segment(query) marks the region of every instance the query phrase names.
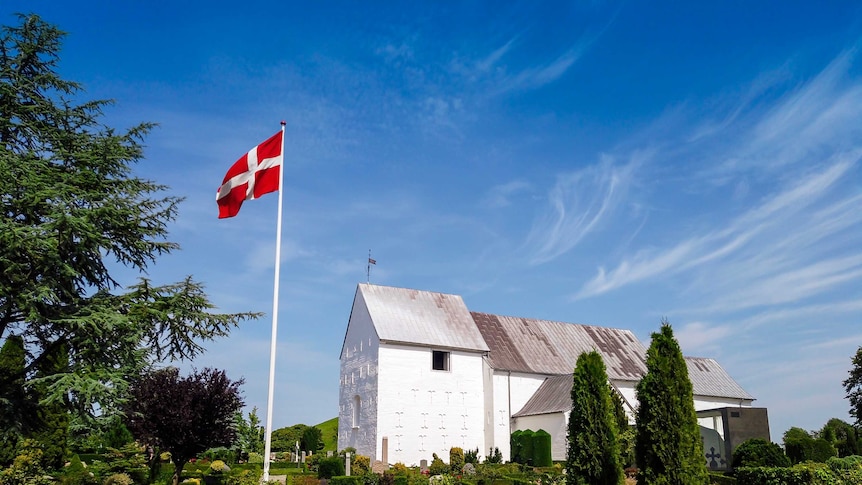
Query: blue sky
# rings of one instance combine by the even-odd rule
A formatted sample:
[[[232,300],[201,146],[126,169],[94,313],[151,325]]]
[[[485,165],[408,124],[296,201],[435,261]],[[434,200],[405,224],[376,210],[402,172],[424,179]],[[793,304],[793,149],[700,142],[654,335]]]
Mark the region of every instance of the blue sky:
[[[768,412],[774,441],[791,425],[816,430],[832,417],[850,420],[841,383],[862,340],[862,10],[856,2],[653,2],[232,2],[100,1],[62,2],[6,0],[0,8],[2,24],[15,22],[11,12],[35,12],[68,32],[59,72],[85,85],[87,98],[115,98],[105,120],[122,129],[143,121],[158,122],[136,173],[171,186],[170,192],[186,198],[170,234],[183,248],[150,268],[149,277],[162,284],[190,275],[203,282],[220,311],[271,311],[277,196],[246,203],[236,219],[218,220],[214,194],[225,172],[239,156],[287,123],[275,427],[318,423],[337,415],[339,352],[357,282],[365,282],[368,250],[373,250],[372,283],[460,294],[471,310],[631,329],[645,344],[666,316],[687,355],[715,357]],[[266,409],[270,327],[268,318],[244,324],[193,364],[224,368],[232,378],[244,377],[247,405]]]

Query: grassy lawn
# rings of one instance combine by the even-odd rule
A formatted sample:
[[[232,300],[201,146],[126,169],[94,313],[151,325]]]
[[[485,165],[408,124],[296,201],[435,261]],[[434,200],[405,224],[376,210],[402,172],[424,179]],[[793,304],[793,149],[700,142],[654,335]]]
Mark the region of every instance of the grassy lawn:
[[[337,446],[338,418],[336,417],[316,425],[314,426],[321,430],[324,444],[323,451],[338,451]]]

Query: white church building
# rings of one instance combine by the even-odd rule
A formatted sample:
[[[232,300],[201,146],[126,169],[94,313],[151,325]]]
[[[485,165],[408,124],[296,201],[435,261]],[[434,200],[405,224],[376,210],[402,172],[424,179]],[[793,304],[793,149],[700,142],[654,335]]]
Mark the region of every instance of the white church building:
[[[459,295],[365,284],[358,284],[340,356],[340,380],[338,448],[354,447],[358,453],[390,464],[398,462],[415,466],[424,458],[430,462],[433,452],[448,462],[449,449],[455,445],[466,450],[477,449],[484,458],[495,446],[508,461],[510,432],[521,429],[543,429],[552,435],[552,458],[564,460],[573,368],[580,354],[595,349],[603,356],[610,382],[621,394],[631,419],[637,406],[635,386],[646,370],[645,363],[646,347],[628,330],[470,312]],[[754,398],[745,391],[712,359],[686,357],[696,411],[733,407],[750,407]]]

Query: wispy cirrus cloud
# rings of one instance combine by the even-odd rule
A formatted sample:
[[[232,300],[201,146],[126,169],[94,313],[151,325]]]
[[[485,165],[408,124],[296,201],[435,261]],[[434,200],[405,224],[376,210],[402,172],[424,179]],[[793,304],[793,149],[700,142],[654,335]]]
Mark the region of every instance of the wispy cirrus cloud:
[[[858,209],[859,195],[850,182],[859,177],[862,149],[862,82],[846,77],[854,52],[842,53],[810,81],[772,103],[761,102],[757,107],[733,110],[728,122],[679,130],[682,149],[658,153],[654,159],[671,160],[680,170],[673,175],[682,183],[703,184],[721,178],[723,184],[736,183],[735,198],[759,199],[752,209],[736,214],[731,210],[717,213],[724,217],[711,219],[708,231],[691,230],[679,234],[671,245],[638,247],[609,270],[603,266],[575,293],[575,298],[598,296],[638,282],[685,274],[692,285],[710,288],[712,302],[698,309],[727,312],[764,305],[785,303],[807,298],[862,279],[862,217]],[[686,170],[686,159],[725,160],[718,168],[698,173],[698,169]],[[752,103],[752,96],[745,95],[744,103]],[[696,229],[703,224],[683,224]]]
[[[611,157],[605,155],[599,163],[574,172],[558,175],[555,185],[550,190],[547,197],[550,209],[534,223],[525,244],[532,254],[530,260],[531,264],[539,264],[547,262],[567,252],[577,245],[585,236],[598,230],[606,219],[612,216],[620,204],[625,198],[636,172],[639,161],[631,161],[625,165],[616,165]]]

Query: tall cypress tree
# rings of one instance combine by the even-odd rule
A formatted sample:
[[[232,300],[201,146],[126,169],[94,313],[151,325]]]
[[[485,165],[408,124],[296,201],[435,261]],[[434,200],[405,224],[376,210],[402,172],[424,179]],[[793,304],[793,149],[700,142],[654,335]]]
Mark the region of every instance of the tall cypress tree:
[[[23,370],[25,365],[25,353],[23,339],[16,335],[9,335],[0,349],[0,375],[12,375],[19,376],[6,386],[0,386],[0,467],[8,466],[15,457],[15,451],[17,443],[25,430],[22,413],[26,399],[24,384]]]
[[[652,334],[652,341],[647,353],[646,364],[647,372],[637,386],[636,391],[639,404],[637,415],[636,457],[640,470],[638,484],[687,485],[705,485],[709,483],[693,399],[692,386],[681,350],[667,321],[663,321],[660,332]]]
[[[573,375],[573,383],[571,392],[572,408],[569,420],[566,472],[566,485],[618,485],[622,479],[622,467],[619,461],[618,429],[605,366],[601,357],[596,351],[579,355]]]

